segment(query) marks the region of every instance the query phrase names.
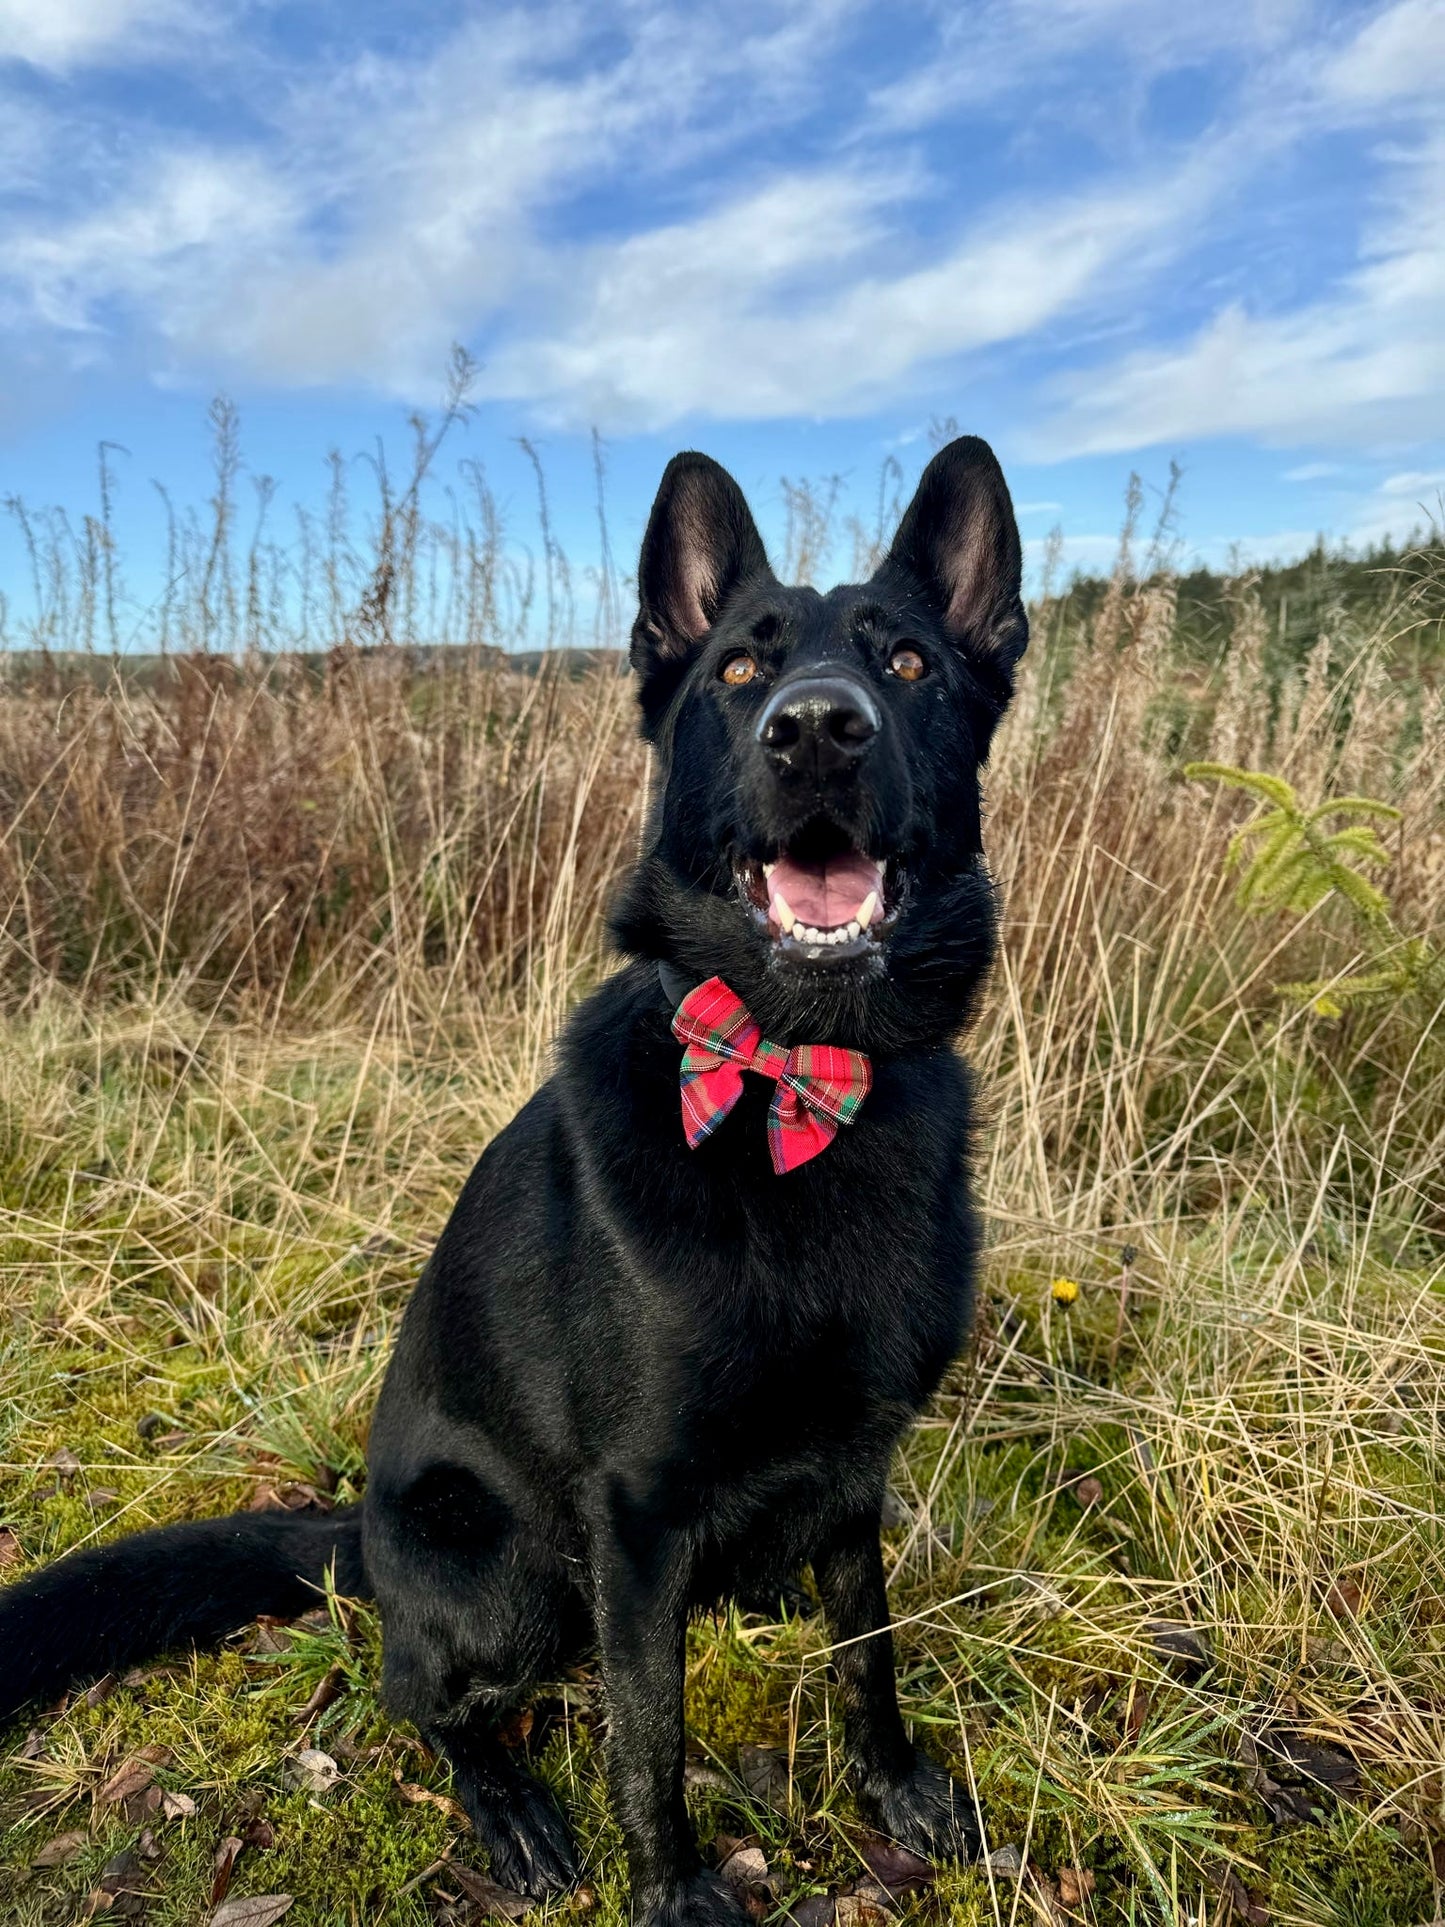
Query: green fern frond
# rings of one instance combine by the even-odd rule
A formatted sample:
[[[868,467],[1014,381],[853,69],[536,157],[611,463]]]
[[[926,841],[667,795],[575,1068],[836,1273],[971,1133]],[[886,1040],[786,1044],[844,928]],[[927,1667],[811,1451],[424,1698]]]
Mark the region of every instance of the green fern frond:
[[[1229,837],[1225,867],[1240,872],[1235,901],[1244,912],[1260,915],[1281,911],[1303,917],[1334,895],[1349,909],[1376,955],[1370,967],[1341,978],[1276,986],[1279,992],[1325,1016],[1340,1016],[1353,1005],[1400,997],[1434,983],[1437,959],[1425,939],[1402,940],[1391,922],[1388,896],[1365,872],[1389,864],[1390,855],[1373,824],[1401,819],[1399,809],[1378,799],[1354,795],[1329,799],[1305,808],[1294,788],[1282,778],[1221,763],[1195,762],[1184,766],[1187,777],[1214,781],[1257,797],[1264,807]],[[1331,820],[1341,826],[1327,832],[1323,826]]]
[[[1283,779],[1264,772],[1247,771],[1232,765],[1205,761],[1186,764],[1183,773],[1187,778],[1212,780],[1257,795],[1285,810],[1298,811],[1298,799],[1295,790]]]
[[[1307,812],[1305,820],[1312,824],[1338,812],[1373,817],[1391,821],[1400,821],[1403,813],[1396,807],[1378,799],[1355,795],[1320,802]]]

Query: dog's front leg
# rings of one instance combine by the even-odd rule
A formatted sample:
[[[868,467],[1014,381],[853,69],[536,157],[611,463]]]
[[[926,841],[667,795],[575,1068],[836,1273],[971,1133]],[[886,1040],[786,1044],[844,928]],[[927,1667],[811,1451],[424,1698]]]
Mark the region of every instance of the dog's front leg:
[[[845,1522],[814,1561],[814,1571],[834,1643],[833,1663],[843,1702],[847,1742],[863,1817],[894,1841],[925,1857],[973,1858],[979,1850],[980,1832],[976,1808],[965,1788],[911,1744],[897,1702],[893,1647],[879,1537],[880,1517],[876,1510]]]
[[[627,1847],[635,1919],[643,1927],[739,1927],[746,1915],[717,1876],[704,1872],[685,1808],[683,1682],[690,1550],[683,1535],[658,1529],[630,1499],[614,1498],[595,1531],[594,1562],[599,1651],[608,1716],[608,1771],[612,1805]]]

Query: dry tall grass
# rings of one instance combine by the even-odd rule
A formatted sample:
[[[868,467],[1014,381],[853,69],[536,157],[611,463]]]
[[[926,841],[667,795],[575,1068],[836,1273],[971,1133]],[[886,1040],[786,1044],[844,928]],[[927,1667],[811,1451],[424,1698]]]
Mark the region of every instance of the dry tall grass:
[[[1087,635],[1040,609],[1034,651],[987,784],[989,848],[1005,894],[1004,951],[971,1050],[990,1109],[980,1174],[992,1245],[978,1342],[901,1461],[893,1581],[909,1713],[979,1784],[997,1848],[1022,1855],[943,1882],[930,1903],[952,1919],[1281,1919],[1409,1923],[1437,1912],[1445,1830],[1445,1511],[1437,1492],[1445,1366],[1445,1054],[1441,1011],[1407,995],[1326,1020],[1273,988],[1356,965],[1355,926],[1332,902],[1302,921],[1241,914],[1221,858],[1244,804],[1179,774],[1186,754],[1275,770],[1313,798],[1362,791],[1400,806],[1386,885],[1400,929],[1439,938],[1445,918],[1442,692],[1396,674],[1391,647],[1413,616],[1407,595],[1379,633],[1325,635],[1298,678],[1272,689],[1262,672],[1263,614],[1240,584],[1232,646],[1213,681],[1180,678],[1168,581],[1121,576]],[[177,662],[161,680],[31,681],[0,696],[0,1312],[0,1492],[25,1559],[142,1520],[217,1509],[267,1482],[355,1483],[371,1398],[405,1289],[477,1150],[534,1086],[564,1010],[605,965],[599,918],[609,882],[634,848],[644,767],[619,673],[519,675],[486,651],[441,658],[344,647],[315,675],[296,663]],[[394,1791],[435,1771],[380,1721],[346,1639],[277,1656],[239,1650],[67,1712],[9,1765],[8,1921],[47,1920],[81,1875],[22,1870],[128,1747],[155,1738],[202,1811],[169,1839],[148,1902],[159,1922],[199,1918],[208,1856],[248,1793],[265,1800],[279,1844],[245,1864],[251,1888],[296,1892],[305,1921],[422,1921],[445,1909],[446,1871],[410,1886],[431,1860],[467,1850],[445,1812]],[[700,1794],[705,1827],[741,1812],[763,1839],[780,1900],[848,1876],[853,1854],[819,1628],[730,1623],[696,1635],[693,1726],[726,1778],[747,1739],[785,1751],[795,1792],[768,1807],[737,1787]],[[542,1763],[581,1806],[602,1917],[621,1905],[584,1696],[575,1686]],[[318,1651],[349,1688],[310,1733],[350,1759],[344,1795],[312,1810],[280,1770]],[[76,1863],[88,1880],[129,1835],[123,1812],[102,1805]],[[142,1444],[135,1419],[155,1407],[181,1437]],[[1301,1758],[1335,1774],[1342,1801],[1301,1776]]]

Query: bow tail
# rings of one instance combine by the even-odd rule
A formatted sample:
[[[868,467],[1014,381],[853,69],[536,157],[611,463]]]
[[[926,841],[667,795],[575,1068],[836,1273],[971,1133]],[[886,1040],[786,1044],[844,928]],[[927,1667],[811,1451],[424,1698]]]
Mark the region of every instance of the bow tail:
[[[684,1053],[681,1066],[681,1108],[684,1133],[689,1146],[694,1149],[719,1126],[737,1102],[742,1090],[742,1075],[739,1066],[720,1053],[692,1045]]]
[[[815,1109],[785,1081],[780,1081],[770,1106],[768,1122],[769,1146],[775,1174],[782,1175],[797,1168],[822,1152],[834,1139],[838,1126],[833,1117]]]

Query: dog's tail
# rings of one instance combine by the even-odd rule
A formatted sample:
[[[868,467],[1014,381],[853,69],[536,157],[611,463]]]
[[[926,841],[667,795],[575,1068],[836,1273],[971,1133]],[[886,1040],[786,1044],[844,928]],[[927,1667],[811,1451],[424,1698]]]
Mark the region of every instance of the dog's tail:
[[[361,1536],[361,1506],[326,1514],[267,1511],[159,1528],[79,1551],[0,1591],[0,1723],[34,1701],[46,1705],[78,1681],[131,1667],[185,1645],[213,1645],[260,1614],[295,1618],[315,1606],[328,1571],[334,1568],[336,1591],[352,1596],[367,1595]]]

